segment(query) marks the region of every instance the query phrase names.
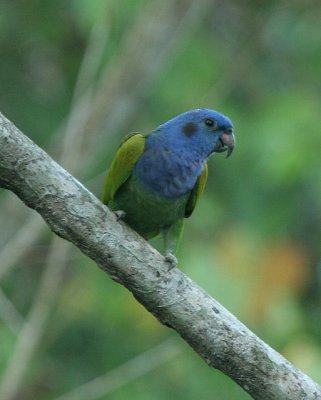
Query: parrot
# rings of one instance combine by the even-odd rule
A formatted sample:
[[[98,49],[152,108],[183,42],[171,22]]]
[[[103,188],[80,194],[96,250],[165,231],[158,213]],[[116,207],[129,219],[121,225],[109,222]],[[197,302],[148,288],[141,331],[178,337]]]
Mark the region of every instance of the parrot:
[[[110,208],[116,215],[147,240],[159,235],[163,236],[165,261],[173,267],[177,265],[176,253],[183,233],[184,219],[190,217],[204,190],[208,175],[207,161],[213,153],[226,152],[228,158],[231,155],[235,145],[234,126],[229,118],[217,111],[209,109],[195,109],[185,112],[169,120],[147,134],[137,133],[132,133],[126,136],[117,150],[106,176],[102,193],[102,202]]]

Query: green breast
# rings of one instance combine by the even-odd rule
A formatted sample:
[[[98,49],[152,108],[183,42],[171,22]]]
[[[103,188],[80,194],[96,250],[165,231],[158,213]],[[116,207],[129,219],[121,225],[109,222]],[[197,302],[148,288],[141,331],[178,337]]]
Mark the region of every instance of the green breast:
[[[179,219],[184,217],[186,205],[190,192],[176,199],[163,197],[149,192],[136,178],[131,177],[121,187],[117,192],[113,200],[109,202],[108,206],[113,210],[121,210],[126,211],[125,222],[140,234],[146,238],[150,238],[159,234],[162,229],[166,229]]]

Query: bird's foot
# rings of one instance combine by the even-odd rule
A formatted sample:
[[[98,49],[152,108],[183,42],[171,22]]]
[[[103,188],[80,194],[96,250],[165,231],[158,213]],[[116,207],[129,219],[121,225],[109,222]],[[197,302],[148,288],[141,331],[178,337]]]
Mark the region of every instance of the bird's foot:
[[[177,258],[172,254],[173,253],[167,252],[164,257],[165,258],[165,262],[167,263],[169,267],[168,266],[168,271],[172,270],[173,268],[177,267],[178,262]]]
[[[118,210],[114,212],[116,216],[117,220],[117,221],[121,220],[125,220],[124,219],[126,215],[126,212],[122,210]]]

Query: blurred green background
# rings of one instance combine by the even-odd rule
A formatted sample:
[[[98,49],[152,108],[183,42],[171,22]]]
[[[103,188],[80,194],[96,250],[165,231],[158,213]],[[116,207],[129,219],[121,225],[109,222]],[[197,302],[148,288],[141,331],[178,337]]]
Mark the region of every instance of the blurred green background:
[[[109,0],[40,1],[2,0],[0,17],[0,103],[2,112],[99,197],[105,172],[122,137],[133,130],[147,132],[168,119],[188,109],[204,107],[216,109],[229,116],[235,124],[237,145],[231,159],[217,155],[210,160],[208,185],[198,207],[187,224],[179,255],[180,268],[223,304],[258,335],[314,379],[321,382],[321,97],[321,2],[172,0],[153,1]],[[11,193],[1,190],[0,195],[0,372],[2,379],[0,390],[2,400],[179,399],[250,399],[244,391],[218,371],[212,370],[169,329],[162,326],[139,305],[125,289],[111,280],[75,248],[52,235],[42,220]]]

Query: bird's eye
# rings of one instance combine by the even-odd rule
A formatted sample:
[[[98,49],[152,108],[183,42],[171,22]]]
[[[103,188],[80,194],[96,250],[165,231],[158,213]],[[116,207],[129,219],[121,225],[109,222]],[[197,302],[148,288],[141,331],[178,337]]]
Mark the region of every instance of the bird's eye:
[[[215,120],[211,119],[205,119],[205,125],[207,125],[209,127],[214,127],[216,130],[217,124],[217,122]]]

